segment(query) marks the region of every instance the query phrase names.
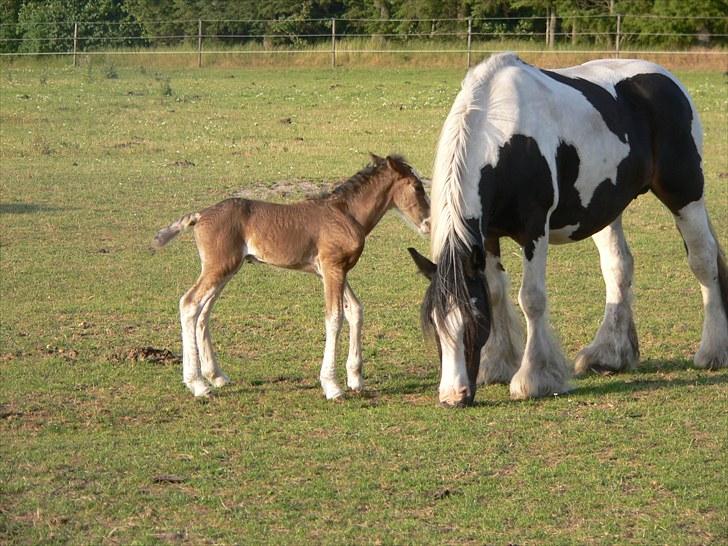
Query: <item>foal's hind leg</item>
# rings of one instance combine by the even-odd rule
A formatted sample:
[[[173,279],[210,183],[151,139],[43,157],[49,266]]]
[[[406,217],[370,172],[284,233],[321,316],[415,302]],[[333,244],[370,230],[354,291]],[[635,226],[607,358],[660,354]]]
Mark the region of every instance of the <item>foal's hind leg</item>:
[[[197,322],[196,331],[196,340],[198,349],[202,375],[215,387],[221,387],[230,382],[229,378],[220,368],[216,358],[209,329],[209,319],[212,308],[215,302],[231,277],[232,275],[213,288],[213,293],[202,306]]]
[[[620,216],[611,224],[591,237],[599,250],[601,268],[606,288],[606,303],[603,321],[592,343],[580,351],[575,361],[575,371],[579,374],[592,370],[601,373],[610,373],[633,369],[637,365],[639,358],[639,346],[631,308],[631,289],[633,273],[633,259],[625,239]]]
[[[211,287],[205,282],[204,273],[191,289],[186,292],[179,302],[183,349],[183,380],[185,384],[195,397],[208,396],[210,388],[204,380],[201,373],[200,357],[197,339],[197,327],[201,312],[205,305],[210,299],[212,295]]]
[[[363,391],[364,383],[362,373],[362,353],[361,344],[362,332],[363,310],[362,305],[351,288],[348,282],[344,286],[344,311],[345,317],[349,325],[349,351],[346,364],[347,376],[347,386],[352,390],[358,392]]]
[[[704,321],[700,346],[694,357],[694,362],[697,367],[712,369],[728,367],[728,268],[725,262],[725,258],[709,222],[703,198],[681,208],[675,215],[675,220],[686,246],[689,265],[700,283],[704,308]]]

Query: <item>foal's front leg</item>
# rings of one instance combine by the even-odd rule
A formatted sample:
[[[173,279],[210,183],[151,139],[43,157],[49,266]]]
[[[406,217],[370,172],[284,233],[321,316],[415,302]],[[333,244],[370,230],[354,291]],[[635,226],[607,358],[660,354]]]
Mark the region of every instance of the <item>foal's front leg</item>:
[[[363,390],[364,384],[362,373],[362,357],[361,342],[362,332],[363,310],[364,309],[347,281],[344,286],[344,313],[349,326],[349,351],[346,364],[347,376],[347,385],[352,391],[359,392]]]
[[[323,270],[322,275],[324,287],[325,307],[325,319],[326,337],[324,353],[320,374],[320,381],[327,400],[336,399],[342,396],[343,392],[336,382],[335,372],[336,350],[343,317],[343,294],[345,282],[345,274],[338,270],[329,271]]]

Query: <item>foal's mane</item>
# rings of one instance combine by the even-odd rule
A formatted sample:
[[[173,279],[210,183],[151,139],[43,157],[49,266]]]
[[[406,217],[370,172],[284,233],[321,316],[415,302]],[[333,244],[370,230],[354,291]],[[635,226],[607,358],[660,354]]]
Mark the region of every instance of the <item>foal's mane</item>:
[[[377,178],[388,165],[387,160],[391,161],[398,172],[413,174],[413,169],[407,162],[403,156],[395,154],[383,158],[372,155],[372,162],[345,181],[340,184],[328,192],[324,192],[311,198],[315,200],[347,200],[358,194],[361,189]]]

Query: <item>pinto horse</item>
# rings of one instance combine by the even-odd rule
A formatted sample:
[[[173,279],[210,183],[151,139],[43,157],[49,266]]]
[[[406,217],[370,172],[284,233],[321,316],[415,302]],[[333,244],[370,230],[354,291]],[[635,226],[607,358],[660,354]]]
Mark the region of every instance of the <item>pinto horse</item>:
[[[157,233],[151,247],[158,250],[185,229],[192,225],[202,267],[198,280],[182,297],[179,303],[183,345],[183,381],[196,397],[209,396],[210,386],[221,387],[230,382],[215,359],[208,323],[213,305],[227,283],[245,262],[257,262],[316,274],[322,279],[324,287],[326,340],[320,379],[326,399],[338,399],[343,393],[335,378],[336,347],[343,315],[349,324],[349,351],[346,366],[348,387],[357,392],[363,388],[361,343],[362,307],[347,280],[347,274],[356,264],[364,248],[365,238],[389,209],[395,208],[424,234],[429,233],[429,202],[421,180],[413,168],[400,156],[378,157],[372,154],[372,163],[327,194],[293,204],[277,204],[238,198],[228,199],[201,211],[186,215]]]
[[[549,328],[545,279],[548,243],[571,243],[591,236],[599,251],[606,292],[606,312],[594,340],[577,355],[574,371],[611,373],[634,368],[639,358],[639,347],[630,304],[633,260],[622,230],[621,212],[639,194],[650,191],[671,211],[686,247],[689,265],[701,285],[704,308],[702,340],[693,362],[700,368],[728,367],[728,268],[706,212],[702,166],[702,131],[697,111],[682,85],[664,67],[638,60],[596,60],[572,68],[545,70],[529,65],[511,53],[496,55],[469,71],[444,124],[437,149],[431,190],[432,210],[431,261],[410,249],[418,268],[431,280],[422,309],[423,325],[436,334],[441,360],[440,402],[446,406],[468,405],[473,401],[477,383],[509,382],[512,399],[539,397],[567,391],[572,370]],[[528,325],[524,348],[520,323],[507,296],[507,278],[500,260],[500,237],[509,236],[522,247],[524,272],[518,299]]]

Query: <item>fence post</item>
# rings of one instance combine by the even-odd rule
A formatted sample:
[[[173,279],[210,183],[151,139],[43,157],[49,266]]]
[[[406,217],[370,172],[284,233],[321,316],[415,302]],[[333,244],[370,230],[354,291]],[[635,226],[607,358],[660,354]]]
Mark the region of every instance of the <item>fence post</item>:
[[[471,65],[471,52],[472,30],[472,17],[468,17],[467,22],[468,22],[467,39],[467,68],[469,69]]]
[[[202,19],[198,20],[198,68],[202,67]]]
[[[74,25],[73,48],[73,66],[77,68],[77,50],[78,28],[78,23],[74,21]]]
[[[545,20],[545,44],[547,48],[549,46],[550,34],[550,10],[551,9],[547,8]]]
[[[615,42],[616,56],[618,59],[620,55],[621,28],[621,14],[617,14],[617,22]]]
[[[331,18],[331,67],[334,68],[336,67],[336,37],[335,18]]]

